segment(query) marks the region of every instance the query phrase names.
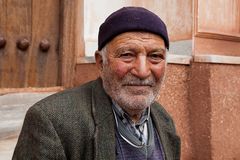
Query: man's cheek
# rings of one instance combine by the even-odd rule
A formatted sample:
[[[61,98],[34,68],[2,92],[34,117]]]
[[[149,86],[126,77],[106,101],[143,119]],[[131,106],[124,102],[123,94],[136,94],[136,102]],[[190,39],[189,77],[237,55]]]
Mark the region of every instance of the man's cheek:
[[[113,69],[118,78],[120,78],[120,79],[124,77],[129,71],[130,70],[129,66],[125,64],[126,65],[122,64],[118,64],[120,65],[115,65]]]
[[[158,81],[162,79],[164,77],[165,73],[165,65],[161,65],[159,66],[153,67],[152,71],[154,75],[154,76],[157,80]]]

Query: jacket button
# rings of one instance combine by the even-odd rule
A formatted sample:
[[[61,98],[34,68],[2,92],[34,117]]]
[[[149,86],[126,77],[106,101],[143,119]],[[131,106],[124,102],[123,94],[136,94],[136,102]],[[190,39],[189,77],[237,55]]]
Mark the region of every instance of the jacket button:
[[[0,36],[0,49],[4,48],[6,44],[6,41],[4,37],[2,36]]]
[[[23,38],[17,41],[17,46],[19,49],[23,51],[27,50],[30,44],[29,40],[27,38]]]
[[[39,47],[42,52],[47,52],[49,49],[50,48],[50,44],[48,40],[46,39],[44,39],[40,42]]]

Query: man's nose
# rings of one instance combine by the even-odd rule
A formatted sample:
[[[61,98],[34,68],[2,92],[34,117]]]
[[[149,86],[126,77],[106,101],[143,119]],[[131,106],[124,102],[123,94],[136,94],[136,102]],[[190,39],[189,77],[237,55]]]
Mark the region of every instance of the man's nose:
[[[151,73],[150,67],[146,56],[138,56],[135,61],[134,64],[133,68],[131,72],[133,75],[141,79],[145,79],[149,77]]]

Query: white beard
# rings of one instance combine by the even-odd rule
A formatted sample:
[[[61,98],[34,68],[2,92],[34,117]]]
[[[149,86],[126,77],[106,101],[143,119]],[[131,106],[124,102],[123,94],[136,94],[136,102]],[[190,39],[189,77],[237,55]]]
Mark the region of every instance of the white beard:
[[[148,79],[142,80],[134,76],[130,73],[126,74],[123,79],[119,79],[106,65],[102,73],[103,86],[106,92],[117,104],[123,108],[123,110],[132,110],[141,111],[150,106],[155,100],[158,97],[160,88],[162,81],[163,78],[158,81],[160,82],[156,82],[156,80],[152,74]],[[125,86],[128,85],[149,85],[149,87],[144,87],[140,89],[129,86]]]

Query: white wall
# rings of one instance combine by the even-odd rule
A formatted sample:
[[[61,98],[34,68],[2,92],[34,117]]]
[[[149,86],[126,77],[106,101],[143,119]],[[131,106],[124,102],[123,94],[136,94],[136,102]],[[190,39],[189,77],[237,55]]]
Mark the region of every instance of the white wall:
[[[85,50],[85,55],[88,56],[93,56],[95,52],[97,49],[97,43],[98,31],[99,27],[110,14],[115,11],[123,7],[124,6],[128,6],[130,5],[128,0],[113,1],[111,0],[84,0],[84,30]]]

